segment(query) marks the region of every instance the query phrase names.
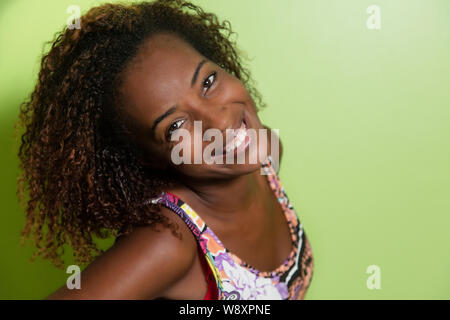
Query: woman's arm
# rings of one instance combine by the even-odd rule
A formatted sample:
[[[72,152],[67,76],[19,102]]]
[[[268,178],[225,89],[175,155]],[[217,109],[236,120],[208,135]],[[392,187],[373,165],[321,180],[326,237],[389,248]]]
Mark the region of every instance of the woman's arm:
[[[194,238],[187,227],[180,224],[179,219],[172,214],[164,214],[180,227],[178,229],[182,236],[182,240],[174,236],[170,230],[162,226],[155,230],[149,227],[138,227],[129,235],[122,237],[108,250],[94,261],[81,272],[81,289],[68,289],[65,285],[45,299],[87,299],[91,300],[98,299],[153,299],[159,297],[168,288],[182,279],[193,264],[197,255],[197,245]],[[169,211],[163,207],[163,212]]]

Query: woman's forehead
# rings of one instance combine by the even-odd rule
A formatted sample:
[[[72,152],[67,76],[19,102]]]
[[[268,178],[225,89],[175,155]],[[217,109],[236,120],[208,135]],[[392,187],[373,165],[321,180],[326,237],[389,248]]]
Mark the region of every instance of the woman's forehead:
[[[133,110],[127,110],[137,117],[142,119],[149,119],[150,114],[157,113],[167,108],[169,104],[173,104],[189,90],[191,79],[197,65],[204,57],[188,43],[182,39],[172,34],[158,34],[147,40],[135,60],[125,73],[122,88],[128,106],[132,106]]]
[[[134,63],[134,67],[141,71],[148,71],[142,69],[152,69],[155,71],[167,71],[165,73],[172,71],[182,72],[191,67],[202,55],[186,41],[175,35],[171,34],[156,34],[147,40],[140,50],[136,59],[136,63]]]
[[[187,42],[176,36],[169,34],[158,34],[147,40],[136,58],[136,62],[132,64],[127,73],[127,82],[130,81],[129,84],[141,89],[143,83],[147,84],[158,89],[163,90],[162,94],[167,94],[167,90],[171,88],[176,88],[190,83],[185,83],[193,73],[198,62],[203,56]]]

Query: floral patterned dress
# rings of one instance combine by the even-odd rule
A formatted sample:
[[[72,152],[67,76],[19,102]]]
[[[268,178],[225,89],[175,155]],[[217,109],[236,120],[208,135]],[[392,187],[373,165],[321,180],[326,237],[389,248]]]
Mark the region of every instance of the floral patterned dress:
[[[271,164],[270,156],[262,166],[271,188],[275,194],[283,210],[290,230],[293,249],[282,265],[270,272],[260,271],[249,265],[226,248],[220,240],[201,218],[190,206],[175,195],[165,192],[151,202],[163,205],[177,214],[187,225],[197,240],[200,252],[204,257],[207,263],[202,261],[205,271],[211,275],[210,279],[215,285],[215,291],[211,291],[211,287],[209,282],[208,299],[254,300],[259,299],[275,300],[282,299],[303,299],[310,284],[313,272],[313,257],[311,248],[301,223],[289,201],[276,173]]]

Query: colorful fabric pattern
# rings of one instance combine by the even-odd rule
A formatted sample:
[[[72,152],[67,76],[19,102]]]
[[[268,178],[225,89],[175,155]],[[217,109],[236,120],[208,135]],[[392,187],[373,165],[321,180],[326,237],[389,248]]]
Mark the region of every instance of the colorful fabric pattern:
[[[218,292],[218,299],[243,300],[250,300],[265,299],[270,300],[303,299],[310,284],[313,272],[313,257],[311,248],[301,223],[288,199],[276,173],[271,164],[270,156],[262,168],[266,174],[267,179],[283,210],[290,230],[293,250],[281,266],[270,272],[262,272],[249,265],[226,248],[214,233],[194,210],[175,195],[164,192],[151,202],[161,204],[172,210],[185,222],[196,238],[216,281]]]

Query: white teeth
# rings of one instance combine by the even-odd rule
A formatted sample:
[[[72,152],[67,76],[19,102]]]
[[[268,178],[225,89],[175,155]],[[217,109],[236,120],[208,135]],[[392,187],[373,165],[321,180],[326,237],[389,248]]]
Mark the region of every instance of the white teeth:
[[[247,134],[246,131],[246,126],[243,122],[241,126],[235,133],[234,139],[231,142],[226,145],[225,149],[226,153],[232,152],[232,151],[240,146],[245,140]]]

